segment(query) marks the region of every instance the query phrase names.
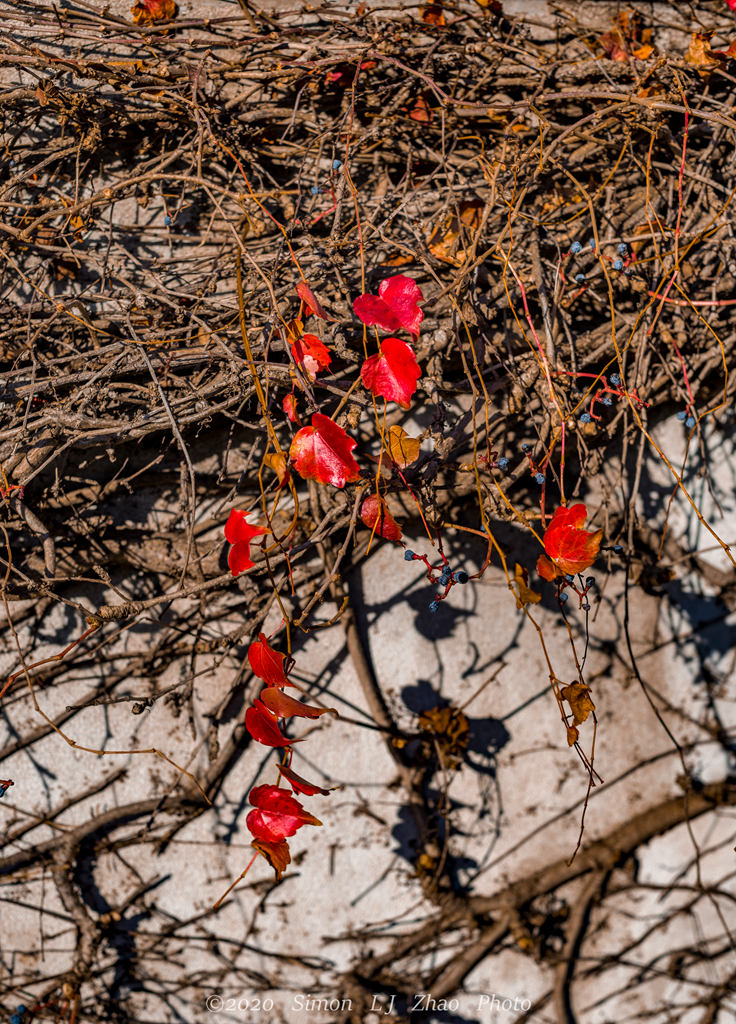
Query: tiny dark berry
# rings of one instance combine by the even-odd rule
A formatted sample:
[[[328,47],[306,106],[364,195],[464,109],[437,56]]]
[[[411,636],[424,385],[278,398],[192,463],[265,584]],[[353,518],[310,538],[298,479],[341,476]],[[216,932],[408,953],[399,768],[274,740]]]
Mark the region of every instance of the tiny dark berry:
[[[576,240],[571,244],[570,252],[575,255],[579,254],[582,250],[582,244]]]
[[[590,609],[590,605],[587,601],[582,603],[582,606],[581,606],[583,610],[587,611]]]
[[[164,219],[164,225],[168,227],[172,224],[172,220],[171,216],[167,214]]]
[[[691,416],[690,416],[686,419],[685,423],[686,427],[691,428],[695,426],[696,422],[695,418]]]
[[[316,185],[312,185],[314,186],[311,186],[310,191],[312,195],[318,195],[320,191],[320,190]]]
[[[687,412],[682,410],[680,410],[677,414],[677,419],[682,422],[683,420],[684,422],[687,417]]]
[[[333,170],[339,170],[343,165],[342,166],[342,161],[336,158],[333,161],[332,166]]]
[[[583,413],[579,418],[580,423],[587,423],[591,422],[591,418],[590,414],[586,412],[587,413]]]
[[[620,255],[625,255],[628,251],[628,247],[627,243],[623,242],[618,245],[617,250]]]
[[[497,461],[497,467],[502,470],[506,469],[509,464],[508,458],[503,457]]]
[[[565,574],[565,578],[567,582],[572,583],[574,580],[574,576],[570,574]]]
[[[415,559],[415,554],[412,550],[408,549],[404,551],[404,559],[407,561],[411,561]]]
[[[617,544],[613,546],[613,551],[617,553],[619,553],[623,551],[623,549],[622,545],[618,544]]]
[[[587,276],[583,273],[578,273],[580,274],[575,275],[575,281],[579,283],[581,283],[585,281]]]
[[[591,250],[595,250],[596,246],[595,238],[590,238],[588,243],[589,247]]]
[[[623,270],[623,262],[620,258],[616,258],[613,263],[613,269],[617,271]]]
[[[607,406],[612,406],[612,398],[608,395],[603,395],[599,400],[602,405]]]
[[[609,376],[610,384],[617,388],[621,383],[621,378],[619,374],[614,373]]]
[[[545,477],[543,473],[537,472],[534,477],[537,484],[542,485],[545,481]]]
[[[439,607],[439,602],[435,600],[429,604],[429,611],[433,614],[437,612]]]
[[[586,587],[592,587],[595,583],[595,577],[591,576],[588,576],[585,581]]]
[[[445,587],[449,584],[451,579],[451,575],[443,573],[439,579],[439,584]]]
[[[561,594],[557,596],[561,604],[567,602],[568,598],[568,594],[566,593],[561,593]]]
[[[9,1019],[10,1024],[22,1024],[22,1020],[21,1016],[17,1014],[12,1014]]]
[[[467,584],[469,580],[469,576],[467,572],[463,570],[459,570],[454,573],[452,578],[456,583],[461,584]]]
[[[521,447],[522,447],[522,451],[526,452],[530,451],[532,446],[528,443],[524,443]]]

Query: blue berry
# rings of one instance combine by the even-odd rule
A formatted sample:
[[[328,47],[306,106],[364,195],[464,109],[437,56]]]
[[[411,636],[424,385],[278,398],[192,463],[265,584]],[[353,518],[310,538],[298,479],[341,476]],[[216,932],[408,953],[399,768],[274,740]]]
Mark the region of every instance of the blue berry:
[[[332,166],[333,170],[337,171],[338,170],[343,166],[342,161],[336,158],[333,161]]]
[[[627,243],[623,242],[618,245],[617,250],[620,255],[625,255],[628,251],[628,247]]]
[[[453,575],[453,580],[457,583],[462,584],[466,584],[469,580],[469,576],[467,572],[463,570],[457,570]]]
[[[404,559],[407,561],[412,561],[416,557],[414,552],[408,548],[404,553]]]
[[[25,1013],[26,1009],[25,1005],[21,1004],[19,1004],[16,1008],[16,1013],[21,1014]]]
[[[2,787],[1,789],[0,787],[0,798],[4,797],[4,796],[6,792],[6,787]]]
[[[164,225],[168,227],[172,224],[172,220],[171,216],[167,214],[164,219]]]
[[[574,581],[574,576],[570,574],[566,574],[565,576],[565,580],[569,583],[575,582]]]
[[[620,258],[614,259],[613,266],[614,270],[619,271],[623,270],[623,262]]]
[[[585,583],[586,587],[592,587],[595,583],[595,577],[591,576],[590,576],[586,578]]]
[[[562,593],[557,596],[561,604],[567,602],[568,598],[568,594],[566,593]]]
[[[619,553],[623,551],[623,549],[622,545],[618,544],[617,544],[613,546],[613,551],[617,553]]]
[[[680,410],[682,411],[678,411],[676,418],[680,421],[684,421],[687,417],[687,415],[688,415],[686,411]]]
[[[695,418],[691,416],[690,416],[686,419],[685,424],[687,428],[692,428],[695,426],[696,422]]]
[[[439,602],[435,600],[429,604],[429,610],[432,614],[436,613],[439,607]]]
[[[579,418],[579,422],[583,423],[587,423],[591,422],[591,415],[587,412],[582,414]]]
[[[499,459],[496,464],[499,469],[504,470],[508,467],[509,463],[509,459],[504,457]]]
[[[534,478],[537,484],[542,485],[545,481],[545,477],[543,473],[539,472],[535,474]]]
[[[575,275],[575,281],[579,283],[581,283],[585,281],[587,276],[583,273],[578,273],[580,274]]]
[[[320,193],[320,189],[315,185],[311,186],[310,191],[312,195],[317,195]]]
[[[582,244],[576,240],[571,244],[570,252],[575,255],[579,254],[582,250]]]
[[[451,579],[451,574],[443,572],[439,579],[439,585],[446,587],[449,583]]]
[[[22,1017],[16,1013],[10,1016],[9,1020],[9,1024],[22,1024]]]
[[[581,606],[583,610],[588,611],[590,608],[590,604],[586,601],[587,602],[583,602]]]
[[[608,395],[603,395],[599,400],[602,405],[607,406],[612,406],[612,398]]]
[[[621,379],[620,374],[614,373],[609,375],[610,384],[617,388],[621,383]]]
[[[532,446],[527,443],[525,443],[521,445],[522,451],[526,452],[530,451]]]
[[[596,246],[595,238],[591,237],[588,242],[589,247],[591,250],[595,250]]]

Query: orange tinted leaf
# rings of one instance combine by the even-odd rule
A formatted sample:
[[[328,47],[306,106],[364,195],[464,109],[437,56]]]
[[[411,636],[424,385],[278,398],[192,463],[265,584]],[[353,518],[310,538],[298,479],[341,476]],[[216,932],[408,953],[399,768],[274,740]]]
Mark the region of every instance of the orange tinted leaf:
[[[567,725],[567,739],[568,745],[572,747],[578,741],[579,737],[579,733],[576,727]]]
[[[409,118],[419,122],[429,124],[433,119],[433,114],[423,94],[420,94],[416,99],[408,114]]]
[[[587,516],[587,510],[584,504],[579,503],[570,507],[561,506],[555,512],[544,534],[543,541],[546,554],[554,562],[557,569],[556,575],[573,574],[581,572],[592,564],[599,552],[603,531],[586,531],[582,526]],[[550,578],[541,571],[538,562],[538,572],[545,578]]]
[[[538,575],[542,578],[549,581],[553,581],[558,575],[562,575],[562,573],[558,571],[554,564],[546,555],[543,554],[538,557],[536,568]]]
[[[573,723],[576,727],[586,721],[590,714],[596,708],[590,696],[590,688],[584,684],[579,682],[575,682],[567,686],[561,688],[561,695],[570,705],[573,715]]]
[[[282,406],[288,418],[293,422],[297,421],[296,399],[294,393],[288,395],[283,399]]]
[[[342,488],[346,482],[358,480],[360,476],[359,466],[351,454],[357,442],[350,438],[343,429],[321,413],[314,413],[312,417],[312,425],[299,430],[292,441],[290,455],[297,472],[305,479],[313,479]]]
[[[384,499],[373,494],[363,501],[360,511],[360,518],[366,526],[388,540],[397,542],[401,540],[402,532],[399,526],[392,517]]]
[[[457,212],[451,209],[433,229],[428,240],[428,249],[437,258],[455,265],[460,265],[466,259],[467,253],[459,244],[462,230],[472,240],[480,228],[485,204],[480,200],[468,200],[458,204]]]
[[[264,457],[264,463],[276,473],[280,489],[288,483],[290,476],[287,466],[286,457],[281,453],[270,453]]]
[[[421,16],[423,21],[427,24],[442,27],[446,25],[446,19],[441,3],[433,3],[421,9]]]
[[[254,839],[251,843],[252,847],[266,859],[270,866],[274,868],[276,882],[280,881],[285,870],[291,860],[288,843],[285,839],[278,842],[269,842],[262,840]]]
[[[521,609],[526,605],[531,603],[535,604],[541,601],[541,595],[529,587],[528,582],[528,571],[517,562],[515,565],[515,584],[518,592],[516,598],[517,608]]]
[[[131,9],[134,23],[151,24],[156,21],[175,18],[178,12],[178,8],[174,0],[139,0]]]
[[[314,720],[326,713],[339,714],[335,708],[320,708],[306,704],[285,694],[278,687],[272,686],[263,690],[260,695],[260,699],[267,708],[278,718],[283,718],[295,716]]]
[[[399,468],[404,468],[414,462],[419,456],[421,443],[419,439],[411,437],[398,425],[394,425],[389,430],[387,440],[388,451],[392,459]]]

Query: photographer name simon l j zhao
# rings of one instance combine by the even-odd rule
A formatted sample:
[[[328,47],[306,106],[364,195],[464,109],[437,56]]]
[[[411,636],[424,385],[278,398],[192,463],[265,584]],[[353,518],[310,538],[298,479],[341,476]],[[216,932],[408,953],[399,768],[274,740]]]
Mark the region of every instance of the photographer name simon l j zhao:
[[[270,998],[246,997],[241,998],[233,997],[226,998],[213,993],[205,1000],[207,1009],[215,1013],[224,1012],[245,1012],[269,1014],[274,1008],[274,1000]],[[350,998],[320,997],[304,993],[295,993],[292,998],[290,1009],[295,1012],[327,1012],[350,1011],[354,1008]],[[485,1010],[489,1013],[528,1011],[531,1007],[531,1000],[518,997],[501,996],[493,993],[477,995],[476,1011]],[[456,1012],[460,1009],[460,999],[434,998],[429,992],[414,993],[408,1000],[407,1012],[449,1011]],[[368,1013],[380,1015],[393,1013],[397,994],[374,994]]]

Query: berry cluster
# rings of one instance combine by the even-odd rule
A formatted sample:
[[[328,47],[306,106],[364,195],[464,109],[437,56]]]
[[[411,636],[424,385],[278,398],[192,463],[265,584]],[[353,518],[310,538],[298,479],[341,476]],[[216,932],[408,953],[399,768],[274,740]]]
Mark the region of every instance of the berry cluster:
[[[635,389],[628,391],[618,373],[611,373],[608,377],[602,376],[603,384],[596,390],[591,399],[589,411],[582,413],[579,418],[579,422],[588,424],[592,420],[600,420],[602,417],[594,412],[595,403],[605,406],[612,407],[614,398],[630,398],[641,406],[649,405],[639,398]],[[592,374],[581,374],[577,376],[584,376],[597,377]]]
[[[545,483],[545,473],[543,472],[546,461],[540,466],[535,461],[531,453],[533,446],[526,443],[522,445],[522,449],[529,463],[531,473],[536,483],[541,486]]]
[[[693,414],[692,408],[688,406],[686,410],[682,410],[677,413],[677,419],[682,422],[684,421],[686,428],[692,429],[696,424],[696,420]]]
[[[24,1004],[19,1004],[16,1008],[16,1012],[10,1016],[9,1020],[9,1024],[22,1024],[23,1016],[26,1012],[26,1008]]]
[[[567,574],[560,578],[558,584],[557,598],[561,606],[568,601],[569,594],[565,591],[569,588],[577,595],[579,600],[579,607],[586,612],[590,610],[590,604],[587,598],[588,592],[595,584],[595,577],[591,576],[586,577],[583,584],[582,574],[578,574],[579,588],[576,584],[576,577],[571,574]]]
[[[433,585],[438,585],[444,589],[442,593],[436,593],[434,598],[429,605],[429,611],[434,614],[439,608],[439,603],[446,598],[454,585],[459,584],[463,585],[469,583],[470,575],[464,570],[452,570],[442,551],[440,553],[443,560],[441,566],[433,567],[426,556],[418,554],[407,548],[404,553],[404,560],[409,561],[419,560],[423,562],[427,568],[427,577]]]

